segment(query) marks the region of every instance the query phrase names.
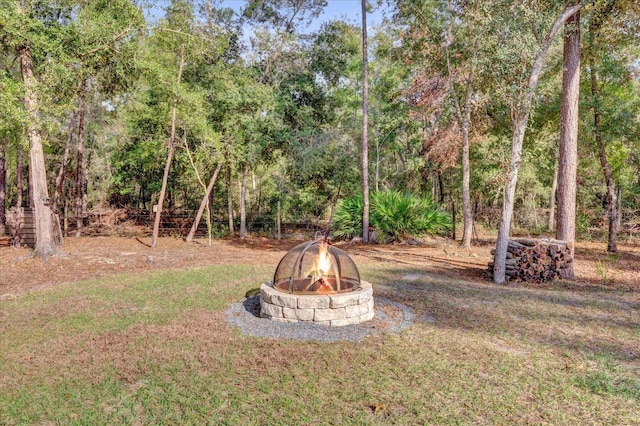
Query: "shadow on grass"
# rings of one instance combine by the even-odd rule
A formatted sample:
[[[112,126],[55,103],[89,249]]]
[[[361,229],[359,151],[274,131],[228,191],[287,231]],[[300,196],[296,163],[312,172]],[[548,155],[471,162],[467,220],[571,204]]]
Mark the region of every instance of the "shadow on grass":
[[[429,315],[435,318],[435,327],[447,328],[491,334],[499,338],[509,337],[526,345],[546,345],[564,352],[601,354],[606,352],[619,361],[636,363],[640,358],[640,338],[636,331],[640,328],[640,304],[633,293],[571,292],[556,290],[501,286],[449,279],[421,269],[387,269],[374,271],[374,291],[412,307],[418,316]]]

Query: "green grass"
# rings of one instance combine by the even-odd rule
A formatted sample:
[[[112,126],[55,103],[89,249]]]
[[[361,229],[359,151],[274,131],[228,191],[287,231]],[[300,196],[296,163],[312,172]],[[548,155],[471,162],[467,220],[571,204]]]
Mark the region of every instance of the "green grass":
[[[45,424],[168,424],[288,425],[299,424],[636,424],[640,410],[639,321],[637,295],[631,293],[573,292],[502,287],[450,280],[420,269],[403,270],[388,264],[362,266],[362,277],[374,283],[374,292],[411,306],[418,316],[436,321],[419,321],[402,333],[370,337],[361,342],[326,343],[263,339],[246,336],[228,325],[223,316],[228,304],[242,301],[245,293],[271,277],[273,265],[240,265],[120,276],[66,285],[0,301],[0,425]]]

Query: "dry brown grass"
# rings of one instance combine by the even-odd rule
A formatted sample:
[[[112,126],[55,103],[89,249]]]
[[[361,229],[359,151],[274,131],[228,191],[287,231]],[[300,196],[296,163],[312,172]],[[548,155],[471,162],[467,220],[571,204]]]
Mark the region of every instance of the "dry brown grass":
[[[214,240],[212,246],[208,246],[205,239],[189,245],[178,238],[161,238],[157,249],[151,249],[134,238],[114,237],[66,238],[62,256],[50,259],[45,263],[32,257],[29,249],[0,247],[0,263],[2,270],[0,277],[0,298],[62,283],[109,276],[114,274],[205,266],[217,264],[248,264],[263,263],[276,265],[285,252],[303,240],[275,240],[262,237],[251,237],[244,240],[234,239]],[[496,242],[483,236],[470,250],[461,249],[457,243],[446,239],[425,239],[421,245],[415,246],[407,244],[386,245],[371,245],[336,243],[340,247],[344,248],[362,264],[394,264],[428,269],[430,273],[480,282],[488,282],[485,273],[487,263],[491,260],[490,250]],[[577,281],[557,281],[537,286],[544,288],[619,290],[640,291],[640,243],[622,243],[618,254],[606,254],[606,243],[581,241],[577,243],[575,268]]]
[[[66,257],[43,262],[27,257],[27,250],[0,249],[3,271],[0,282],[0,424],[76,423],[87,424],[336,424],[635,424],[640,406],[640,306],[637,265],[638,246],[623,245],[619,257],[605,256],[602,243],[579,243],[576,282],[557,282],[545,288],[492,285],[483,276],[491,245],[487,243],[467,251],[446,240],[431,240],[420,246],[341,246],[354,256],[365,279],[374,283],[375,293],[412,307],[419,320],[405,332],[371,337],[362,342],[317,343],[247,337],[224,320],[226,305],[242,300],[244,293],[269,277],[285,250],[298,241],[277,242],[263,239],[216,241],[213,247],[186,244],[179,240],[163,239],[155,251],[129,238],[83,238],[66,240]]]

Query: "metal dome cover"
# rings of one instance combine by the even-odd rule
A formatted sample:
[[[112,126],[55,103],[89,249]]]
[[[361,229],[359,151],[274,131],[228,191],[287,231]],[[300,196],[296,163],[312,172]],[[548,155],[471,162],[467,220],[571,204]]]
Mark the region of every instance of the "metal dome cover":
[[[294,294],[312,294],[343,293],[357,290],[361,287],[360,275],[355,263],[347,253],[333,246],[324,237],[307,243],[299,244],[285,254],[279,263],[274,275],[273,287],[281,291]]]

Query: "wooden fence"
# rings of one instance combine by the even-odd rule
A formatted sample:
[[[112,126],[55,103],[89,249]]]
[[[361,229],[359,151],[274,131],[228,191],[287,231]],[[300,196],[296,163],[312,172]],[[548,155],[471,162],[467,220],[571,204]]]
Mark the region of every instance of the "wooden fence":
[[[34,248],[36,243],[36,234],[33,210],[26,208],[18,208],[14,207],[9,210],[6,219],[9,236],[17,238],[12,242],[15,244],[25,245]]]

